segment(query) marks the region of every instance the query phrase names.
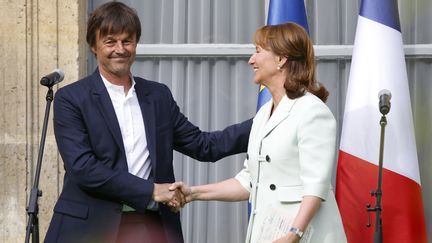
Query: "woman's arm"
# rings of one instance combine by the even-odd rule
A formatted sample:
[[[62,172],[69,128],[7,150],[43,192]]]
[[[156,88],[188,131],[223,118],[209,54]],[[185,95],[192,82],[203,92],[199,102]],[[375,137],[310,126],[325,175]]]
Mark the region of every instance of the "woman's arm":
[[[184,194],[186,202],[189,202],[197,200],[207,201],[211,200],[224,201],[231,201],[229,202],[247,200],[249,197],[249,192],[234,178],[233,178],[217,183],[189,187],[182,182],[176,182],[171,185],[170,190],[174,190],[178,189]]]
[[[304,196],[302,201],[300,207],[299,211],[292,224],[292,227],[296,228],[303,232],[304,232],[312,219],[318,210],[320,206],[321,202],[321,198],[314,196]],[[279,243],[298,242],[300,241],[300,237],[290,231],[287,235],[275,241],[275,243]]]

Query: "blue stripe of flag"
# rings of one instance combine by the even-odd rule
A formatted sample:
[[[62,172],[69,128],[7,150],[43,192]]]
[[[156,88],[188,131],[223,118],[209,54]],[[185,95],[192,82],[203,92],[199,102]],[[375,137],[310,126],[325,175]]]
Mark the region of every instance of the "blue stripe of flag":
[[[284,23],[289,22],[293,22],[298,24],[304,27],[307,32],[309,32],[308,28],[308,24],[306,14],[305,6],[303,0],[270,0],[269,7],[268,17],[267,21],[267,25],[272,25]]]
[[[360,12],[359,14],[364,17],[380,23],[401,32],[399,18],[399,14],[398,9],[397,0],[363,0],[361,6]]]

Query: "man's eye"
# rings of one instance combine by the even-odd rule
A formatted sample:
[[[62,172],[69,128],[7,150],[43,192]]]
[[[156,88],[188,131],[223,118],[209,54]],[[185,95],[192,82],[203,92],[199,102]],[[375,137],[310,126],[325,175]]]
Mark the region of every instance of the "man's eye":
[[[113,41],[106,41],[103,43],[107,46],[114,46],[115,44],[115,42]]]

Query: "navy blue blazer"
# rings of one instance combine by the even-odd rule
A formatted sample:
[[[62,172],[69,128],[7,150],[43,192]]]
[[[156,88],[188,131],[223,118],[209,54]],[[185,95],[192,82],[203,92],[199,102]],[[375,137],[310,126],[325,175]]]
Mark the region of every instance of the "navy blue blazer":
[[[92,75],[59,89],[56,94],[54,104],[54,131],[59,151],[64,162],[65,170],[63,189],[54,208],[54,213],[44,242],[105,242],[115,238],[121,216],[122,205],[126,204],[140,211],[144,211],[152,198],[153,182],[139,178],[129,173],[120,129],[111,100],[97,69]],[[135,89],[143,116],[149,152],[152,165],[152,175],[155,183],[170,183],[175,181],[173,169],[173,149],[198,160],[205,161],[216,161],[226,156],[246,151],[252,120],[228,127],[222,131],[204,132],[190,122],[180,111],[168,87],[162,84],[134,76],[136,82]],[[183,242],[179,213],[174,213],[160,203],[159,210],[169,242]]]

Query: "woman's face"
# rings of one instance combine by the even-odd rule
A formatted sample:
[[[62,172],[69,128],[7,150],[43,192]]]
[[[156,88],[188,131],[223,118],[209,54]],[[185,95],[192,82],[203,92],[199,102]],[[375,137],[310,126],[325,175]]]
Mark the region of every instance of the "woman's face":
[[[279,73],[278,66],[278,57],[274,53],[270,51],[265,49],[258,45],[256,47],[256,51],[250,58],[248,63],[252,66],[255,73],[254,79],[255,83],[267,86],[266,84],[269,84],[274,76]]]

